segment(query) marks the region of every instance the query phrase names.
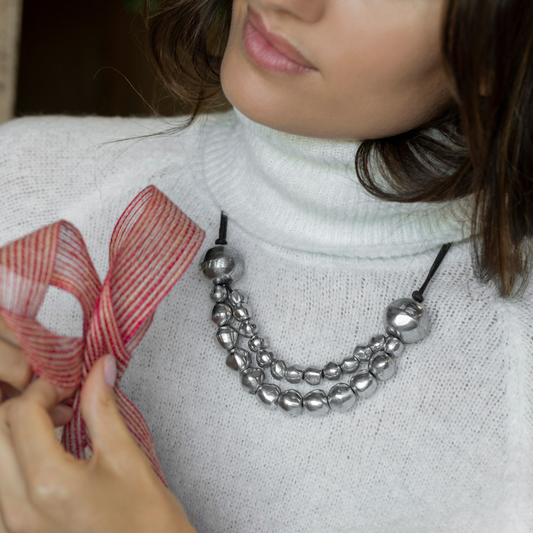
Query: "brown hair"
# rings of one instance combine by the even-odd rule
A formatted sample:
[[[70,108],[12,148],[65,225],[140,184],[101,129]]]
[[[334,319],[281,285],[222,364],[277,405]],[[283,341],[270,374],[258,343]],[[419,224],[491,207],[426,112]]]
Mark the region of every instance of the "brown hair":
[[[407,132],[389,138],[364,140],[355,156],[355,169],[362,186],[371,194],[380,199],[398,202],[440,202],[472,195],[474,210],[472,215],[473,258],[476,277],[483,282],[493,281],[501,297],[521,296],[529,281],[533,238],[533,2],[521,0],[447,0],[442,29],[442,54],[455,96],[453,105],[427,123]],[[157,9],[147,14],[150,49],[157,69],[166,85],[177,97],[191,106],[189,118],[184,127],[188,127],[203,110],[213,109],[221,103],[220,67],[230,28],[232,0],[159,0]],[[371,168],[376,163],[391,189],[383,191],[373,179]],[[513,292],[520,279],[519,289]]]

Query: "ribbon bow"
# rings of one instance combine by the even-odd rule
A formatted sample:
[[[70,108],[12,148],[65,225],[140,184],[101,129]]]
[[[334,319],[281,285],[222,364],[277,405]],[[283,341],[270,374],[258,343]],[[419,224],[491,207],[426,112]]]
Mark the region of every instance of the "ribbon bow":
[[[92,444],[80,411],[80,390],[92,366],[99,357],[112,353],[117,359],[117,376],[115,391],[118,406],[130,432],[149,460],[154,470],[164,484],[168,486],[156,456],[153,439],[143,417],[131,401],[123,394],[118,386],[130,360],[132,351],[139,343],[152,322],[155,310],[190,264],[202,243],[206,234],[154,186],[149,186],[136,196],[119,219],[111,237],[109,270],[103,285],[99,279],[80,232],[70,223],[61,221],[45,227],[0,249],[0,314],[16,336],[34,373],[61,388],[77,388],[75,395],[66,402],[75,410],[70,423],[63,428],[62,445],[77,458],[87,458],[87,446],[92,452]],[[83,338],[59,336],[46,328],[35,319],[50,285],[71,293],[80,302],[83,313]]]

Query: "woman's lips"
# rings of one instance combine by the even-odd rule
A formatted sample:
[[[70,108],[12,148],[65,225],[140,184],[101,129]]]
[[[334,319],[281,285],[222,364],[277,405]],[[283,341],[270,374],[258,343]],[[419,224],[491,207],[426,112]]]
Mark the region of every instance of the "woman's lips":
[[[271,33],[267,30],[260,15],[251,9],[249,9],[244,25],[243,32],[243,42],[246,53],[260,66],[271,71],[295,74],[300,74],[312,72],[316,72],[318,70],[310,63],[291,45],[282,38]]]

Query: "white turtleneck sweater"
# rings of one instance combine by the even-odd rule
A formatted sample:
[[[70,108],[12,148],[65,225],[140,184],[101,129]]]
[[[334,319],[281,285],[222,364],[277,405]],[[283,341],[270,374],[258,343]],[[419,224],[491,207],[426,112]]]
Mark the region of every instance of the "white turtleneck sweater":
[[[109,239],[115,222],[132,198],[148,184],[155,184],[207,233],[197,258],[158,309],[153,325],[136,351],[120,386],[141,411],[154,435],[157,453],[170,485],[199,533],[522,533],[533,532],[533,286],[520,300],[506,301],[498,298],[492,285],[480,285],[473,276],[467,202],[439,204],[405,204],[384,202],[369,196],[359,184],[353,166],[355,143],[307,138],[283,133],[255,123],[236,111],[204,116],[182,134],[113,142],[166,129],[170,125],[156,119],[44,117],[18,119],[0,127],[0,245],[61,218],[69,220],[81,230],[101,277],[106,274]],[[221,208],[228,214],[228,243],[243,253],[247,272],[235,286],[247,292],[254,317],[275,355],[290,364],[319,365],[349,357],[354,347],[383,332],[382,315],[388,304],[420,287],[443,242],[455,242],[424,293],[431,331],[422,342],[407,345],[394,378],[381,384],[373,397],[358,401],[352,411],[317,419],[306,414],[292,419],[279,410],[269,411],[240,387],[237,374],[225,365],[225,353],[215,340],[210,285],[197,268],[198,262],[217,237]],[[81,333],[80,311],[73,298],[52,290],[39,316],[45,324],[61,333]],[[306,392],[315,387],[283,381],[276,384]]]

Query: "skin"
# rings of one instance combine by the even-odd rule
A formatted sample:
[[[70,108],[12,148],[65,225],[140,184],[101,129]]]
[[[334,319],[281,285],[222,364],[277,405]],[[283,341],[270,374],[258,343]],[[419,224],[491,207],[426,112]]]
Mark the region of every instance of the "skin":
[[[386,137],[406,131],[425,122],[452,102],[452,95],[443,67],[440,50],[440,31],[445,0],[234,0],[230,35],[221,70],[222,90],[231,104],[252,120],[281,131],[305,136],[338,139],[359,140]],[[282,36],[296,47],[318,70],[301,76],[264,70],[248,57],[243,48],[242,32],[248,6],[261,14],[268,30]]]
[[[452,102],[452,97],[440,57],[440,29],[444,0],[234,0],[232,25],[221,73],[222,88],[229,101],[252,120],[288,133],[325,138],[359,140],[389,136],[408,130],[426,121]],[[113,389],[103,380],[103,359],[96,362],[88,376],[81,394],[81,409],[94,443],[94,455],[90,460],[81,461],[66,453],[57,441],[54,428],[68,423],[73,411],[60,403],[74,392],[55,388],[41,378],[35,379],[16,338],[0,318],[0,507],[0,533],[49,532],[113,533],[162,532],[195,533],[180,503],[161,483],[128,431],[116,405]],[[241,37],[248,4],[262,15],[269,30],[286,38],[316,67],[315,71],[301,75],[274,73],[260,68],[245,54]]]

